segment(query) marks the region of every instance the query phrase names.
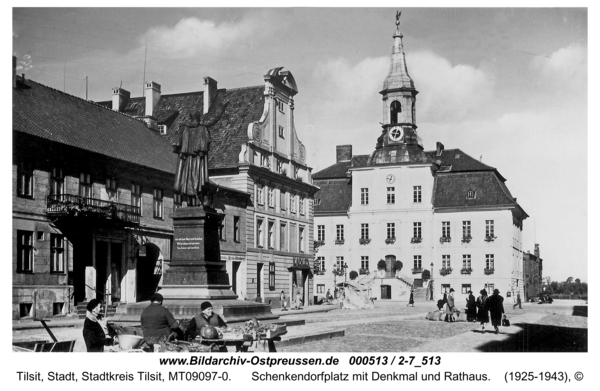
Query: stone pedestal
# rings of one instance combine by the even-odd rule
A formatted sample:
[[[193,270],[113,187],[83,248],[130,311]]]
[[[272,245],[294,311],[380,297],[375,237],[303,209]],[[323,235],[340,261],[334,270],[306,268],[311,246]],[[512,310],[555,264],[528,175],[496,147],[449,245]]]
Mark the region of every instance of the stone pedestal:
[[[174,234],[173,256],[168,269],[164,271],[162,288],[159,292],[164,298],[163,306],[169,309],[177,319],[190,318],[200,313],[200,306],[203,301],[211,301],[215,312],[223,316],[227,322],[248,320],[254,317],[258,319],[274,319],[278,317],[272,314],[270,305],[266,304],[237,300],[237,295],[232,291],[226,268],[226,262],[221,260],[220,254],[219,229],[221,219],[214,209],[204,206],[176,209],[173,216]],[[120,305],[113,321],[139,321],[141,313],[150,302]]]

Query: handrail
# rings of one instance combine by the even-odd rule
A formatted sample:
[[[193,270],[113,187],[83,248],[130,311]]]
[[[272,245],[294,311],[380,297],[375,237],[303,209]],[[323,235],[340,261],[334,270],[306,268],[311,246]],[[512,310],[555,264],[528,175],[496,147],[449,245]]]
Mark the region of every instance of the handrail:
[[[90,214],[103,216],[110,219],[116,219],[128,222],[136,223],[140,222],[141,211],[140,207],[87,197],[82,197],[70,194],[61,194],[57,195],[47,195],[47,213],[73,213],[74,215],[85,214]]]

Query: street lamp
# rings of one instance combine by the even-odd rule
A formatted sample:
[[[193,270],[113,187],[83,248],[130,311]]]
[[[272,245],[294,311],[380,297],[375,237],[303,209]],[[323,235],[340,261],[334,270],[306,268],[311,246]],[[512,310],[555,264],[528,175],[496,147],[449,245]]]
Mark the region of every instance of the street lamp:
[[[346,278],[346,273],[348,266],[349,265],[346,264],[342,265],[345,281],[345,282],[347,281]]]
[[[431,266],[430,277],[430,286],[431,284],[430,291],[430,298],[433,302],[434,299],[433,294],[433,270],[434,265],[432,261],[430,265]]]

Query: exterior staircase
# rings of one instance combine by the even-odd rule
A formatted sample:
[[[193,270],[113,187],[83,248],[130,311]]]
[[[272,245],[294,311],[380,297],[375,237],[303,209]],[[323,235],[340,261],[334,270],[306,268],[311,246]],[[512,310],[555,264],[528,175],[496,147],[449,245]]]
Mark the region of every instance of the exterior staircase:
[[[427,288],[415,288],[413,293],[413,297],[415,302],[425,302],[426,300]]]

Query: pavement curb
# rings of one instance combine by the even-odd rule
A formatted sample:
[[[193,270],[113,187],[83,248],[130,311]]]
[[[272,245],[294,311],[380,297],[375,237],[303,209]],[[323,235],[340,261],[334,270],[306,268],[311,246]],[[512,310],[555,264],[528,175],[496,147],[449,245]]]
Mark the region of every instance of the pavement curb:
[[[312,342],[339,337],[345,337],[345,330],[341,329],[342,330],[334,330],[321,332],[317,332],[309,334],[295,336],[286,338],[283,336],[281,341],[276,341],[275,345],[277,349],[285,347],[299,345]],[[263,341],[258,344],[258,349],[262,351],[268,351],[268,347],[266,341]]]

